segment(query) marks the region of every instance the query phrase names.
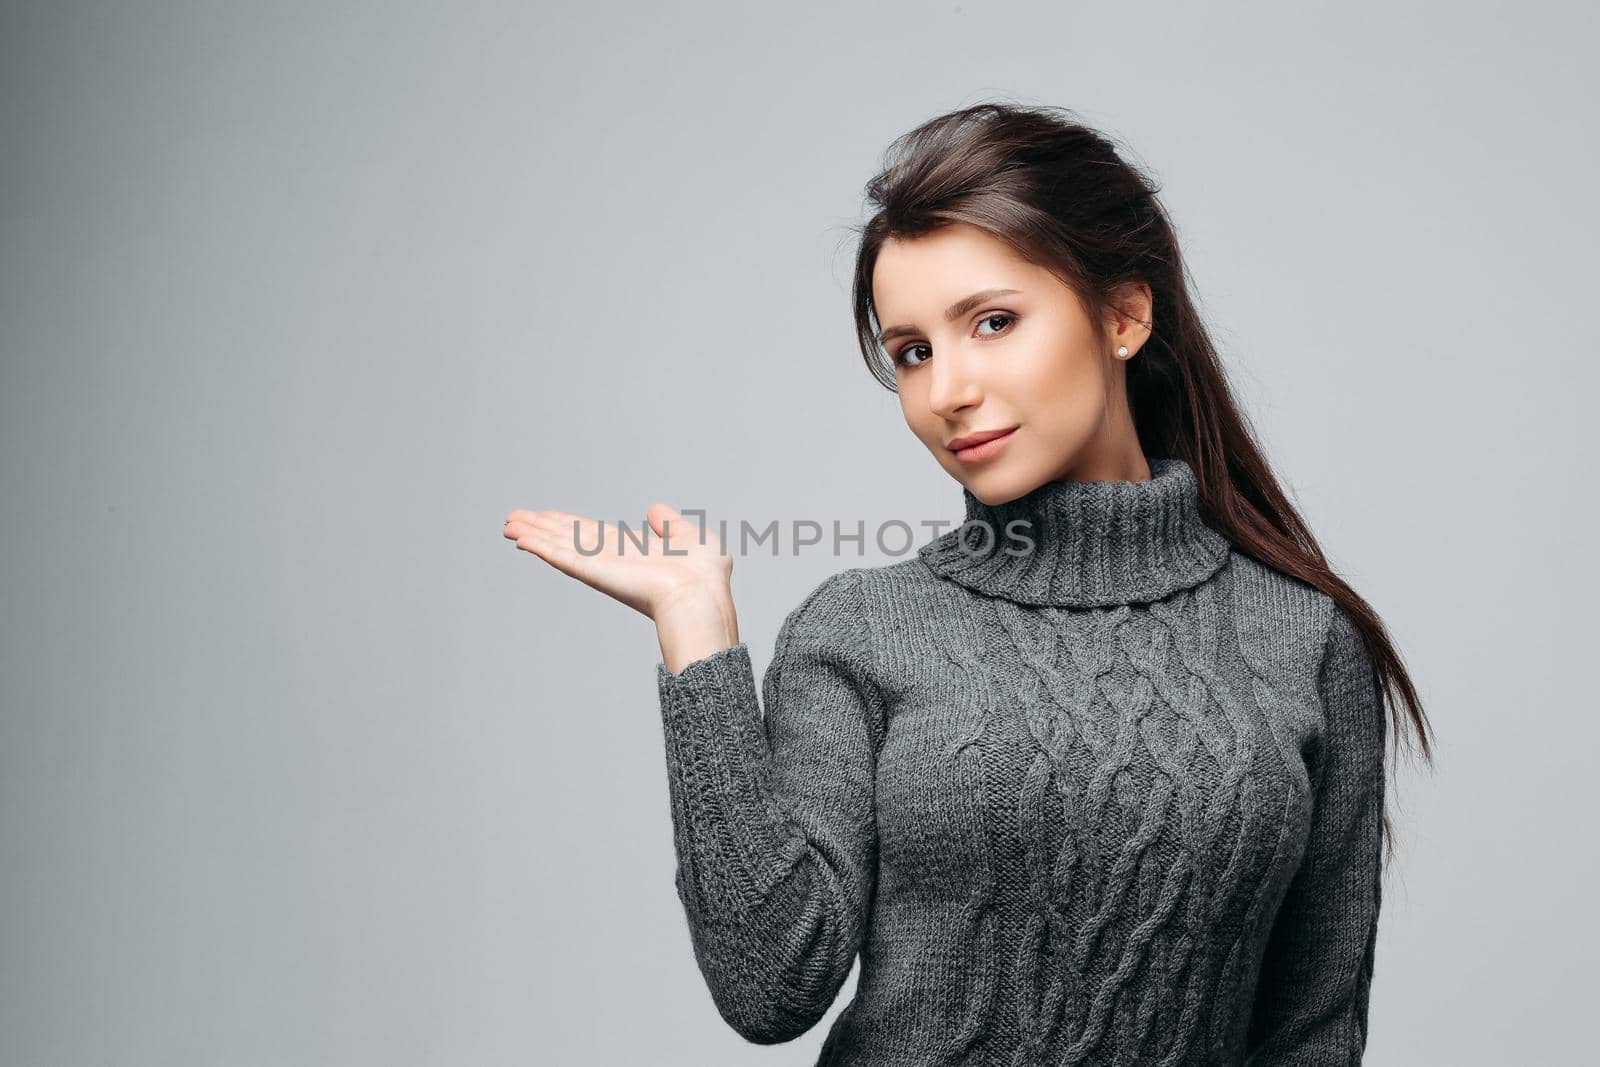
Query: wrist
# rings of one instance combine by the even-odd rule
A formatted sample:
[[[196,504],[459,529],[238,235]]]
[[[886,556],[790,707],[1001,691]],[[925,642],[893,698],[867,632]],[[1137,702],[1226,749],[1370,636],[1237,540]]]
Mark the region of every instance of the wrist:
[[[739,643],[737,623],[730,591],[696,586],[671,595],[658,604],[653,615],[665,665],[675,674],[689,663]]]

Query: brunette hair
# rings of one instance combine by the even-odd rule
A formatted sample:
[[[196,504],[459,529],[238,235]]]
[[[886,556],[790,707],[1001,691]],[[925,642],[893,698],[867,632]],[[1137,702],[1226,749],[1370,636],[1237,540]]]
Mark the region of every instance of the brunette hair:
[[[956,222],[975,226],[1009,245],[1021,258],[1050,270],[1076,293],[1093,322],[1108,321],[1123,285],[1144,282],[1153,295],[1152,333],[1126,368],[1128,398],[1141,446],[1147,455],[1179,457],[1195,472],[1202,518],[1244,553],[1329,595],[1353,622],[1378,677],[1395,729],[1389,732],[1432,762],[1431,729],[1405,665],[1375,610],[1333,571],[1315,537],[1286,497],[1263,455],[1247,416],[1235,401],[1215,345],[1190,296],[1187,270],[1156,182],[1120,158],[1111,141],[1065,108],[989,102],[939,115],[896,139],[865,192],[873,213],[862,227],[853,280],[853,309],[858,342],[868,368],[881,383],[896,390],[894,369],[878,340],[870,283],[885,240],[915,238]],[[1394,848],[1386,802],[1383,826],[1387,858]]]

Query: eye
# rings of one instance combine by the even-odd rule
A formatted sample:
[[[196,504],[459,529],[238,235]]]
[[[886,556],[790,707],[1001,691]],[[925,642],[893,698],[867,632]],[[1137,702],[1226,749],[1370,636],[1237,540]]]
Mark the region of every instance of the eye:
[[[1006,325],[999,328],[996,332],[1003,332],[1009,325],[1013,321],[1013,317],[1009,313],[1001,312],[995,312],[987,315],[978,321],[980,326],[987,323],[992,323],[996,320],[1002,320]],[[995,334],[987,334],[986,336],[995,336]]]
[[[985,315],[976,321],[979,328],[986,324],[993,326],[997,319],[1003,324],[987,334],[979,330],[978,336],[995,337],[1008,331],[1016,321],[1016,317],[1009,312],[997,311]],[[916,360],[909,359],[909,354],[918,349],[928,349],[928,345],[921,343],[911,343],[898,350],[893,357],[893,362],[897,365],[911,368],[919,365],[931,357],[931,353]]]
[[[925,361],[927,357],[914,361],[908,360],[908,353],[918,349],[925,349],[929,346],[918,343],[907,345],[899,350],[893,359],[896,363],[903,366],[914,367]]]

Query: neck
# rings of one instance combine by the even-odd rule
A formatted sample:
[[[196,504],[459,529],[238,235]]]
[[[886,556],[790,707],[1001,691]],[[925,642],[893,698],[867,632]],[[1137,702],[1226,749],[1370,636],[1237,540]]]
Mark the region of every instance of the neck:
[[[1034,605],[1094,607],[1156,600],[1204,581],[1222,566],[1231,547],[1225,537],[1202,523],[1198,506],[1198,486],[1192,470],[1181,458],[1150,459],[1151,479],[1139,481],[1051,481],[1012,501],[988,506],[964,488],[966,523],[924,545],[918,552],[934,571],[979,593]]]

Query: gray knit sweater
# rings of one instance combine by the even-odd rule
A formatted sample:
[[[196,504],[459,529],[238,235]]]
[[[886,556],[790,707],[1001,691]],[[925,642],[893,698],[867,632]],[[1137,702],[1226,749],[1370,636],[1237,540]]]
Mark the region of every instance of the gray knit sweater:
[[[752,1043],[791,1041],[822,1019],[860,956],[857,990],[829,1030],[818,1065],[1073,1064],[1358,1064],[1362,1057],[1379,906],[1386,719],[1377,677],[1349,619],[1327,595],[1244,556],[1199,518],[1194,472],[1179,459],[1152,459],[1151,481],[1049,482],[1016,501],[989,507],[964,490],[968,524],[948,531],[893,565],[847,569],[823,581],[783,622],[759,701],[747,646],[742,642],[672,671],[656,663],[677,859],[676,883],[698,965],[722,1019]]]

